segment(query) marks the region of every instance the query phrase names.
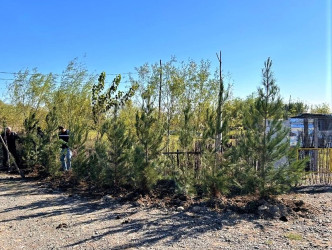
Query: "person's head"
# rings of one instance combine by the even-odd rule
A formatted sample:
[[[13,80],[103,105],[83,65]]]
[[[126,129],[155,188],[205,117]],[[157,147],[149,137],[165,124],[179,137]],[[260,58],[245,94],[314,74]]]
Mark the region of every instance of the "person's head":
[[[60,126],[58,127],[59,131],[63,132],[67,130],[62,126]]]
[[[6,133],[10,133],[12,131],[11,127],[6,127]]]

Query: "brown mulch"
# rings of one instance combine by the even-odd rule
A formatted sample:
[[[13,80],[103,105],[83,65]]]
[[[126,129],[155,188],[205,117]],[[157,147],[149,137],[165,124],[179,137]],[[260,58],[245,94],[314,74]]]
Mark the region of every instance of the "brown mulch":
[[[231,211],[240,214],[251,214],[264,219],[278,219],[282,220],[301,217],[306,218],[312,217],[320,212],[316,208],[300,199],[291,198],[287,195],[272,196],[267,198],[262,198],[257,195],[241,195],[230,197],[222,196],[211,198],[195,198],[182,194],[175,193],[175,182],[162,180],[150,193],[145,194],[139,190],[116,189],[105,187],[97,187],[92,185],[87,181],[78,181],[71,172],[63,172],[62,175],[54,178],[48,178],[41,180],[46,184],[48,188],[65,192],[71,195],[77,195],[91,199],[99,199],[107,195],[114,197],[120,202],[131,202],[141,206],[153,208],[153,207],[162,208],[175,209],[182,206],[185,210],[194,207],[206,207],[217,212]],[[282,213],[271,213],[269,209],[273,206],[277,207],[283,211]],[[263,212],[258,209],[263,206],[268,206]],[[33,177],[34,175],[29,176]]]

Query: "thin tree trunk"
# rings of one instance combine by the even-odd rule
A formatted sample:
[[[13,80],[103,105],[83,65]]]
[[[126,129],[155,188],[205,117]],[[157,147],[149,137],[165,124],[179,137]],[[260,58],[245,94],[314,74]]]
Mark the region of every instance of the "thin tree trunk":
[[[222,67],[221,54],[221,50],[219,56],[217,53],[217,57],[219,62],[219,79],[220,83],[219,88],[218,102],[217,107],[216,129],[215,149],[216,153],[221,152],[221,146],[222,136],[222,132],[220,131],[222,127],[222,106],[224,87],[222,76]]]
[[[162,62],[160,59],[160,77],[159,92],[159,114],[158,112],[159,116],[159,120],[160,119],[161,111],[161,100],[162,84]]]

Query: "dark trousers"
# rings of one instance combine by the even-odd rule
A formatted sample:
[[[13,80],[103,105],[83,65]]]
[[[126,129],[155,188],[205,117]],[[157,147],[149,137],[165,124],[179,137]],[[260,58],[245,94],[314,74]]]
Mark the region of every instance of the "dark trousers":
[[[3,146],[2,150],[3,148],[3,166],[4,168],[8,168],[9,166],[9,156],[6,149]],[[20,164],[18,155],[16,149],[9,148],[9,152],[11,153],[15,160],[17,165],[19,166],[19,164]]]

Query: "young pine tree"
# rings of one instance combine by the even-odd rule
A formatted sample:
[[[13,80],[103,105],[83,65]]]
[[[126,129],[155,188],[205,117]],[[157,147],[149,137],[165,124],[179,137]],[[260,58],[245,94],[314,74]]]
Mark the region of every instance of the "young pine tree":
[[[203,134],[203,142],[204,148],[202,148],[202,186],[204,191],[213,197],[218,196],[220,193],[225,194],[229,193],[230,188],[232,181],[231,175],[231,171],[228,160],[228,150],[226,146],[228,143],[229,138],[228,137],[227,126],[228,128],[227,120],[228,118],[224,115],[225,120],[220,128],[219,133],[223,134],[222,139],[221,137],[222,152],[216,152],[215,144],[216,134],[216,114],[215,110],[211,109],[207,109],[205,119],[206,128]]]
[[[194,151],[195,124],[194,123],[194,114],[192,110],[192,106],[189,100],[185,106],[183,107],[181,120],[179,124],[179,145],[182,151],[187,152]],[[176,156],[180,158],[178,166],[179,167],[176,171],[178,174],[174,177],[186,193],[191,190],[195,183],[195,175],[197,176],[198,169],[195,169],[194,164],[193,157],[191,157],[187,154],[184,154]]]
[[[139,85],[133,84],[128,91],[125,92],[118,90],[119,85],[121,81],[121,75],[117,75],[113,80],[112,84],[108,89],[104,90],[105,87],[106,73],[102,72],[98,79],[98,84],[93,85],[92,92],[92,112],[95,128],[97,131],[97,136],[95,144],[95,150],[91,156],[89,164],[90,168],[86,171],[93,181],[94,181],[98,184],[105,184],[109,186],[118,186],[124,184],[127,179],[125,175],[128,175],[127,167],[130,162],[128,152],[131,147],[131,136],[128,135],[126,126],[118,117],[118,110],[126,104],[135,93],[135,92]],[[102,138],[105,133],[107,136],[107,141]]]
[[[134,159],[134,167],[136,168],[135,181],[138,187],[144,191],[149,191],[150,189],[157,179],[159,174],[157,167],[160,154],[162,148],[163,136],[165,130],[165,126],[158,121],[158,115],[155,111],[150,100],[151,96],[146,92],[143,96],[144,101],[142,107],[141,111],[136,113],[136,132],[138,140],[138,144],[135,150]]]
[[[37,133],[37,125],[39,121],[36,118],[36,113],[33,112],[29,114],[29,115],[24,121],[23,126],[24,124],[25,134],[24,139],[22,145],[23,143],[23,151],[22,158],[27,168],[29,169],[37,164],[40,152],[40,144],[41,140],[38,138]]]
[[[271,68],[273,63],[269,57],[262,68],[262,87],[258,88],[258,96],[253,104],[244,118],[244,131],[239,142],[236,155],[238,156],[236,164],[238,167],[238,179],[237,183],[241,184],[242,189],[247,192],[252,192],[259,191],[260,195],[264,196],[275,193],[278,193],[286,190],[301,178],[303,172],[304,164],[295,161],[291,162],[287,157],[290,150],[290,145],[287,137],[289,130],[283,127],[282,121],[283,109],[283,105],[279,93],[279,89],[275,82]]]
[[[69,127],[70,135],[68,144],[73,153],[74,157],[72,157],[72,167],[73,171],[77,177],[81,177],[88,167],[88,160],[89,160],[88,156],[86,152],[86,147],[85,143],[86,143],[88,137],[89,129],[88,125],[85,121],[85,119],[75,119],[75,121],[71,121],[69,125]]]
[[[108,164],[104,167],[104,171],[107,184],[113,185],[117,187],[127,184],[132,173],[130,166],[130,155],[132,147],[133,137],[124,122],[124,121],[119,118],[117,114],[117,110],[115,110],[112,119],[111,119],[103,125],[108,141],[108,151],[109,159]]]
[[[58,126],[58,120],[57,111],[55,107],[53,107],[46,116],[45,120],[46,124],[43,137],[41,138],[40,153],[40,163],[41,167],[39,171],[41,175],[49,175],[54,176],[59,174],[60,165],[59,160],[59,151],[61,143],[58,138],[57,130]]]

